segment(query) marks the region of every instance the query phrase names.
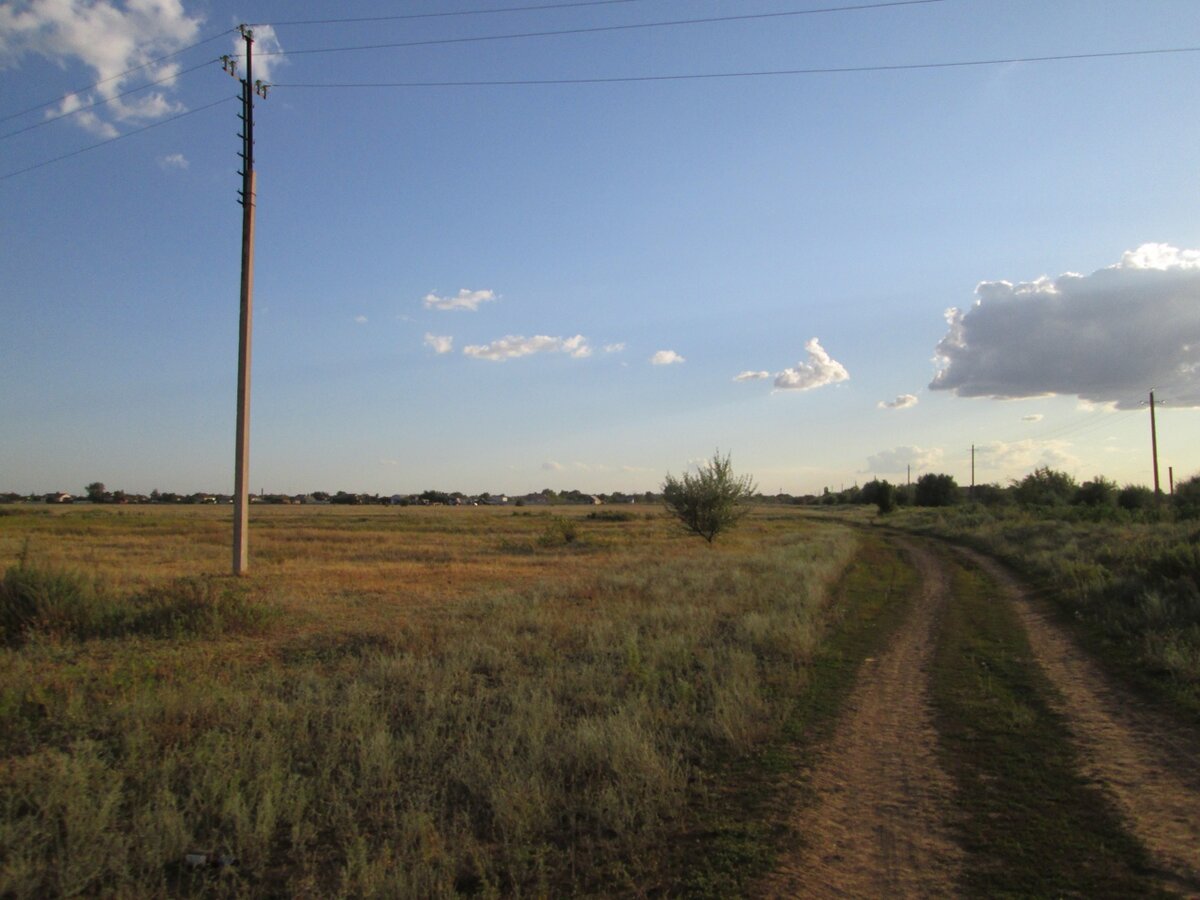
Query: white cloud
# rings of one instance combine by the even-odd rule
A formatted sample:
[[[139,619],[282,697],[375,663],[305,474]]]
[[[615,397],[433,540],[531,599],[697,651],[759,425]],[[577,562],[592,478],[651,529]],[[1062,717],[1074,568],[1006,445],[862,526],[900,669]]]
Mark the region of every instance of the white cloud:
[[[814,337],[804,345],[809,358],[777,374],[774,381],[774,389],[804,391],[850,379],[849,373],[842,364],[833,359],[821,346],[818,339]]]
[[[1078,465],[1078,459],[1068,452],[1069,443],[1057,440],[1037,441],[1030,438],[1014,442],[995,441],[979,445],[975,447],[977,465],[983,469],[1008,470],[1030,470],[1039,466],[1047,466],[1057,469],[1071,469]]]
[[[353,320],[356,324],[366,324],[368,321],[368,317],[360,314],[355,316]]]
[[[451,352],[453,348],[453,336],[443,336],[426,333],[423,341],[424,345],[432,349],[439,355]]]
[[[626,345],[624,342],[607,344],[602,348],[606,354],[617,353],[624,352]]]
[[[974,304],[966,310],[951,308],[946,314],[949,329],[935,349],[939,370],[929,387],[966,397],[1019,398],[1058,394],[1075,395],[1087,403],[1112,404],[1121,409],[1134,409],[1152,387],[1170,387],[1172,401],[1179,406],[1200,406],[1200,250],[1180,250],[1165,244],[1146,244],[1124,254],[1118,263],[1085,276],[1071,273],[1014,284],[1003,280],[978,284]]]
[[[904,473],[910,465],[914,472],[930,468],[939,464],[944,456],[941,448],[922,448],[918,446],[902,446],[879,452],[868,457],[866,472],[883,474]]]
[[[1041,422],[1044,418],[1044,414],[1030,414],[1022,417],[1022,421],[1029,422]]]
[[[269,82],[276,66],[286,63],[287,59],[282,54],[283,49],[272,25],[255,25],[251,30],[253,38],[253,70],[252,75],[255,81]],[[239,76],[244,76],[244,62],[241,58],[245,51],[245,43],[240,33],[236,33],[233,38],[233,55],[239,58]]]
[[[881,401],[876,405],[881,409],[893,409],[897,410],[910,408],[918,404],[918,399],[915,395],[909,394],[902,394],[897,396],[895,400],[889,401]]]
[[[431,292],[422,299],[425,309],[436,309],[446,311],[458,310],[477,311],[482,303],[494,301],[496,297],[495,291],[489,289],[472,291],[467,289],[461,289],[457,295],[443,297]]]
[[[184,109],[182,105],[167,98],[166,92],[173,89],[180,66],[176,61],[150,62],[195,42],[202,19],[186,15],[180,0],[128,0],[123,5],[113,0],[31,0],[0,6],[0,66],[14,65],[26,54],[41,56],[61,66],[77,62],[86,67],[97,84],[93,90],[70,95],[46,113],[51,118],[102,101],[112,101],[70,117],[73,123],[105,138],[119,134],[113,122],[147,122]],[[116,99],[119,95],[140,83],[168,79],[161,85],[132,99]],[[144,65],[128,75],[122,73]]]
[[[685,358],[673,350],[658,350],[650,359],[650,364],[657,366],[662,366],[676,364],[681,364],[685,362]]]
[[[562,471],[564,467],[561,463],[553,460],[548,460],[542,463],[541,468],[546,471]]]
[[[735,376],[732,380],[735,382],[744,382],[748,381],[769,379],[771,377],[769,371],[760,371],[746,370]]]
[[[487,344],[466,346],[463,350],[464,354],[473,358],[500,361],[541,353],[564,353],[574,358],[584,358],[590,356],[592,351],[584,336],[578,335],[568,338],[537,335],[529,337],[509,335]]]
[[[187,169],[190,164],[186,157],[181,153],[175,153],[161,157],[158,161],[160,166],[164,169]]]

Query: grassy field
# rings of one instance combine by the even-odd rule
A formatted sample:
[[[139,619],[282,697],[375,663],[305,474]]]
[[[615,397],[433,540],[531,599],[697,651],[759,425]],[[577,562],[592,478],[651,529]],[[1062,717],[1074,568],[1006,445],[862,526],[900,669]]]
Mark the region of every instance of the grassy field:
[[[838,524],[807,521],[790,510],[761,510],[711,548],[675,528],[657,511],[637,510],[620,522],[587,519],[588,509],[264,508],[254,512],[251,577],[228,578],[228,509],[11,507],[0,510],[4,643],[0,658],[0,895],[22,897],[100,894],[116,896],[405,896],[711,893],[729,890],[737,874],[688,880],[679,851],[718,860],[730,834],[751,834],[756,801],[723,802],[764,765],[764,751],[794,738],[828,631],[847,610],[835,588],[861,540]],[[190,868],[184,858],[191,851],[227,853],[237,865]]]

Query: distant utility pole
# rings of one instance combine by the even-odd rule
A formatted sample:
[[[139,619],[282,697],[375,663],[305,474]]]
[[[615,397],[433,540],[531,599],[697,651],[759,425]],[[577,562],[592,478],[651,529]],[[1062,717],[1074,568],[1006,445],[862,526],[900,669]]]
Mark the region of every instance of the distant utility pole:
[[[1150,412],[1151,433],[1152,447],[1152,457],[1154,488],[1154,492],[1156,499],[1161,497],[1158,460],[1156,429],[1155,410],[1156,403],[1154,394],[1154,390],[1150,390],[1148,403]]]
[[[975,445],[971,444],[971,481],[969,494],[969,498],[972,502],[974,499],[975,475]]]
[[[268,85],[253,79],[252,60],[253,32],[245,25],[240,25],[239,30],[245,43],[245,78],[238,78],[236,59],[228,55],[222,57],[224,70],[239,80],[242,87],[242,148],[242,184],[239,202],[243,206],[242,229],[239,338],[235,466],[234,515],[232,569],[234,575],[245,575],[248,565],[248,509],[249,426],[254,234],[256,199],[256,179],[254,167],[254,136],[253,117],[255,96],[266,98]]]

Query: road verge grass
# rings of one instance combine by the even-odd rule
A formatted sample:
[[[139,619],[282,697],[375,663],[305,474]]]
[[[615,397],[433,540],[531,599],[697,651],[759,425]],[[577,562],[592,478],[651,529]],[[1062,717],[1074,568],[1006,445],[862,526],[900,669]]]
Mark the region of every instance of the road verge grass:
[[[1046,702],[1052,689],[1033,661],[1027,638],[1011,606],[978,570],[966,566],[943,549],[934,548],[953,571],[952,592],[936,648],[931,684],[943,764],[958,784],[960,816],[956,827],[967,856],[963,878],[964,890],[970,896],[1075,897],[1162,896],[1150,877],[1146,851],[1123,829],[1118,814],[1099,790],[1085,781],[1064,720]]]
[[[788,822],[795,807],[813,801],[811,790],[794,776],[814,763],[820,744],[830,736],[864,659],[880,652],[906,615],[918,584],[916,573],[892,546],[866,531],[857,531],[858,550],[829,596],[822,638],[807,664],[802,688],[786,699],[786,715],[778,732],[751,753],[719,759],[714,780],[726,786],[697,808],[693,829],[680,845],[675,867],[679,870],[677,893],[687,897],[720,897],[745,896],[756,879],[767,874],[780,854],[793,851],[807,837],[790,829]]]

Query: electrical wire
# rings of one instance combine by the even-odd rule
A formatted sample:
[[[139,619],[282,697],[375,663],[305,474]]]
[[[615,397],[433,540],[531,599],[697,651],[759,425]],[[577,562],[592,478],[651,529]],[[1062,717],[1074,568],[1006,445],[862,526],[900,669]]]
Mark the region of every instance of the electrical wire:
[[[1200,46],[1190,47],[1052,55],[1048,56],[1000,58],[994,59],[923,63],[836,67],[817,67],[794,69],[678,74],[670,75],[543,79],[379,82],[308,83],[279,82],[271,85],[275,88],[386,88],[553,85],[623,83],[757,77],[883,72],[991,66],[999,65],[1190,53],[1200,52]]]
[[[268,23],[256,23],[248,27],[260,27],[267,25],[274,27],[337,24],[405,20],[476,15],[598,6],[637,2],[643,0],[583,0],[583,2],[569,2],[458,11],[341,18],[280,21]]]
[[[97,143],[76,150],[22,169],[0,175],[0,181],[8,179],[73,157],[168,124],[238,98],[227,96],[213,102],[176,115]]]
[[[46,118],[41,121],[7,133],[0,134],[0,140],[4,140],[50,124],[60,120],[116,101],[150,87],[172,81],[187,74],[209,66],[217,60],[208,60],[203,63],[128,90],[109,98],[95,101],[66,112]]]
[[[51,100],[29,107],[20,111],[0,116],[0,122],[4,122],[59,103],[74,95],[93,90],[103,84],[116,80],[184,53],[233,33],[236,29],[228,29],[182,48],[98,81],[88,86],[77,89]]]
[[[534,32],[528,32],[375,44],[293,50],[260,51],[257,56],[290,56],[441,45],[597,33],[701,24],[713,24],[737,21],[764,20],[809,15],[872,10],[939,3],[946,0],[885,0],[885,2],[809,9],[641,23],[634,23]]]

